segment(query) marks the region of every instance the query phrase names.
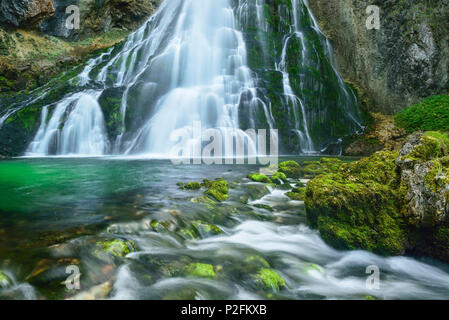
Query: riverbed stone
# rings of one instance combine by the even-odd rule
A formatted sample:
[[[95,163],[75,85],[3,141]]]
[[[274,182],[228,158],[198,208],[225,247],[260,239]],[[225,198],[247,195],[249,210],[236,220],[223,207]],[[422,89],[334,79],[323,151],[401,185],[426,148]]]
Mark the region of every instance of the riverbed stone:
[[[207,278],[215,278],[216,274],[212,265],[203,263],[194,263],[187,265],[186,268],[187,273],[189,276]]]
[[[276,292],[280,290],[281,288],[286,286],[286,282],[285,281],[275,270],[268,268],[263,268],[259,270],[259,271],[254,277],[256,281],[256,283],[262,287],[267,290],[271,290]]]

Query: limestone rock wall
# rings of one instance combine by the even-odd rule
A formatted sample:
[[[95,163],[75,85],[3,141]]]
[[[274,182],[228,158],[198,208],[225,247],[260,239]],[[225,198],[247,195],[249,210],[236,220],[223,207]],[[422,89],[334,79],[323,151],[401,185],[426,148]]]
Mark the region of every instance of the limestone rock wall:
[[[449,0],[428,0],[424,1],[410,0],[309,0],[309,4],[321,27],[330,39],[335,51],[336,60],[339,70],[346,80],[352,83],[358,88],[368,110],[387,114],[391,114],[419,101],[421,97],[449,92]],[[366,23],[368,16],[366,10],[371,4],[380,7],[380,19],[381,25],[379,30],[367,30]]]

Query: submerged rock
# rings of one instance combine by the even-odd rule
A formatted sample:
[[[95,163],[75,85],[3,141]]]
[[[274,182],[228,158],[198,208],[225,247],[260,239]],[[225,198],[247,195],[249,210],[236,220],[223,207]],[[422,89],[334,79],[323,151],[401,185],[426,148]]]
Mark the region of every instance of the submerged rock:
[[[113,281],[111,280],[102,284],[95,286],[91,288],[87,291],[86,292],[82,292],[68,299],[69,300],[98,300],[106,298],[112,290],[113,286]]]
[[[201,184],[198,182],[190,182],[182,186],[183,189],[192,190],[200,190],[201,188]]]
[[[228,182],[222,179],[219,178],[213,181],[212,181],[205,179],[202,184],[203,187],[207,188],[207,190],[205,194],[210,196],[220,202],[226,201],[228,199],[229,195],[229,186]]]
[[[2,271],[0,269],[0,288],[6,289],[7,288],[11,287],[13,283],[12,279],[8,276]]]
[[[449,261],[449,138],[444,134],[436,132],[415,133],[409,137],[400,152],[394,151],[383,151],[353,163],[344,164],[337,170],[328,174],[319,176],[309,182],[306,191],[306,201],[307,221],[309,225],[319,230],[324,240],[335,247],[342,249],[363,249],[386,255],[397,255],[408,253],[424,255],[443,260]]]
[[[210,278],[215,278],[216,274],[212,265],[208,264],[200,263],[193,263],[186,266],[186,270],[189,276],[199,277]]]
[[[134,243],[128,240],[114,239],[110,240],[102,241],[97,242],[97,245],[101,247],[104,251],[105,252],[113,255],[117,257],[124,257],[128,254],[134,251],[135,246]]]
[[[282,287],[286,286],[286,283],[284,279],[275,271],[271,269],[267,268],[262,268],[254,277],[256,281],[259,285],[263,286],[264,289],[270,289],[274,291],[279,291]]]

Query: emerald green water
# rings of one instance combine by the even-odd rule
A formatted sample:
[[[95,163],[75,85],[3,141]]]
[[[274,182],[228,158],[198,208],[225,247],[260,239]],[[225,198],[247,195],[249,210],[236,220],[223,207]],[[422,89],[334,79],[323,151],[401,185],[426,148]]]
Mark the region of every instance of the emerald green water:
[[[140,160],[109,158],[80,159],[52,158],[46,159],[17,159],[0,162],[0,269],[7,272],[15,281],[13,288],[0,289],[0,299],[60,299],[70,297],[79,293],[66,290],[63,284],[67,276],[65,267],[74,263],[81,268],[82,293],[106,281],[113,283],[106,298],[129,299],[364,299],[368,296],[378,299],[436,299],[449,297],[449,279],[448,266],[435,261],[421,260],[405,257],[380,257],[364,251],[343,252],[332,249],[323,242],[318,233],[306,227],[304,203],[291,200],[283,194],[287,190],[273,189],[266,191],[264,185],[251,182],[245,176],[258,170],[258,166],[176,166],[166,160]],[[225,178],[230,184],[229,200],[215,206],[194,202],[204,192],[180,190],[175,183],[219,178]],[[124,258],[98,256],[97,241],[113,238],[135,242],[135,251]],[[287,283],[278,291],[262,288],[255,281],[255,276],[261,267],[275,270]],[[213,278],[190,277],[182,272],[191,263],[211,264],[217,275]],[[370,265],[378,265],[381,271],[381,290],[371,290],[366,287],[366,267]],[[211,226],[221,232],[212,232]],[[294,158],[301,162],[304,158]]]

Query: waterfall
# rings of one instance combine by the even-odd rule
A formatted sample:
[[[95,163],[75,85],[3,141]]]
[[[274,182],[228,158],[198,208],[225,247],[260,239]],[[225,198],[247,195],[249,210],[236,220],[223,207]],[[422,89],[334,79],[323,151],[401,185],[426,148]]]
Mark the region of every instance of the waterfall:
[[[39,156],[52,154],[65,155],[71,155],[94,156],[103,155],[107,149],[107,140],[105,136],[105,126],[102,112],[97,100],[100,92],[93,92],[89,91],[84,93],[79,93],[65,99],[57,105],[50,120],[46,122],[48,114],[48,107],[44,107],[42,113],[41,124],[34,140],[30,145],[27,156]],[[64,122],[63,117],[67,117]]]
[[[193,137],[185,141],[186,147],[204,143],[194,135],[194,123],[201,123],[202,129],[217,128],[224,137],[246,142],[246,150],[257,153],[257,144],[245,129],[280,129],[280,144],[286,147],[284,153],[310,153],[326,151],[329,145],[337,144],[342,136],[352,134],[361,128],[356,99],[338,74],[333,64],[331,46],[319,29],[304,0],[291,0],[280,2],[274,12],[265,0],[167,0],[162,2],[156,13],[139,29],[130,35],[125,42],[89,61],[81,72],[69,81],[70,91],[61,94],[59,100],[43,106],[40,126],[28,148],[27,155],[37,156],[56,155],[72,155],[93,156],[109,154],[132,155],[158,155],[169,156],[174,145],[180,143],[171,139],[172,133],[181,129]],[[51,95],[46,93],[35,101],[49,100]],[[8,116],[3,115],[0,126]]]

